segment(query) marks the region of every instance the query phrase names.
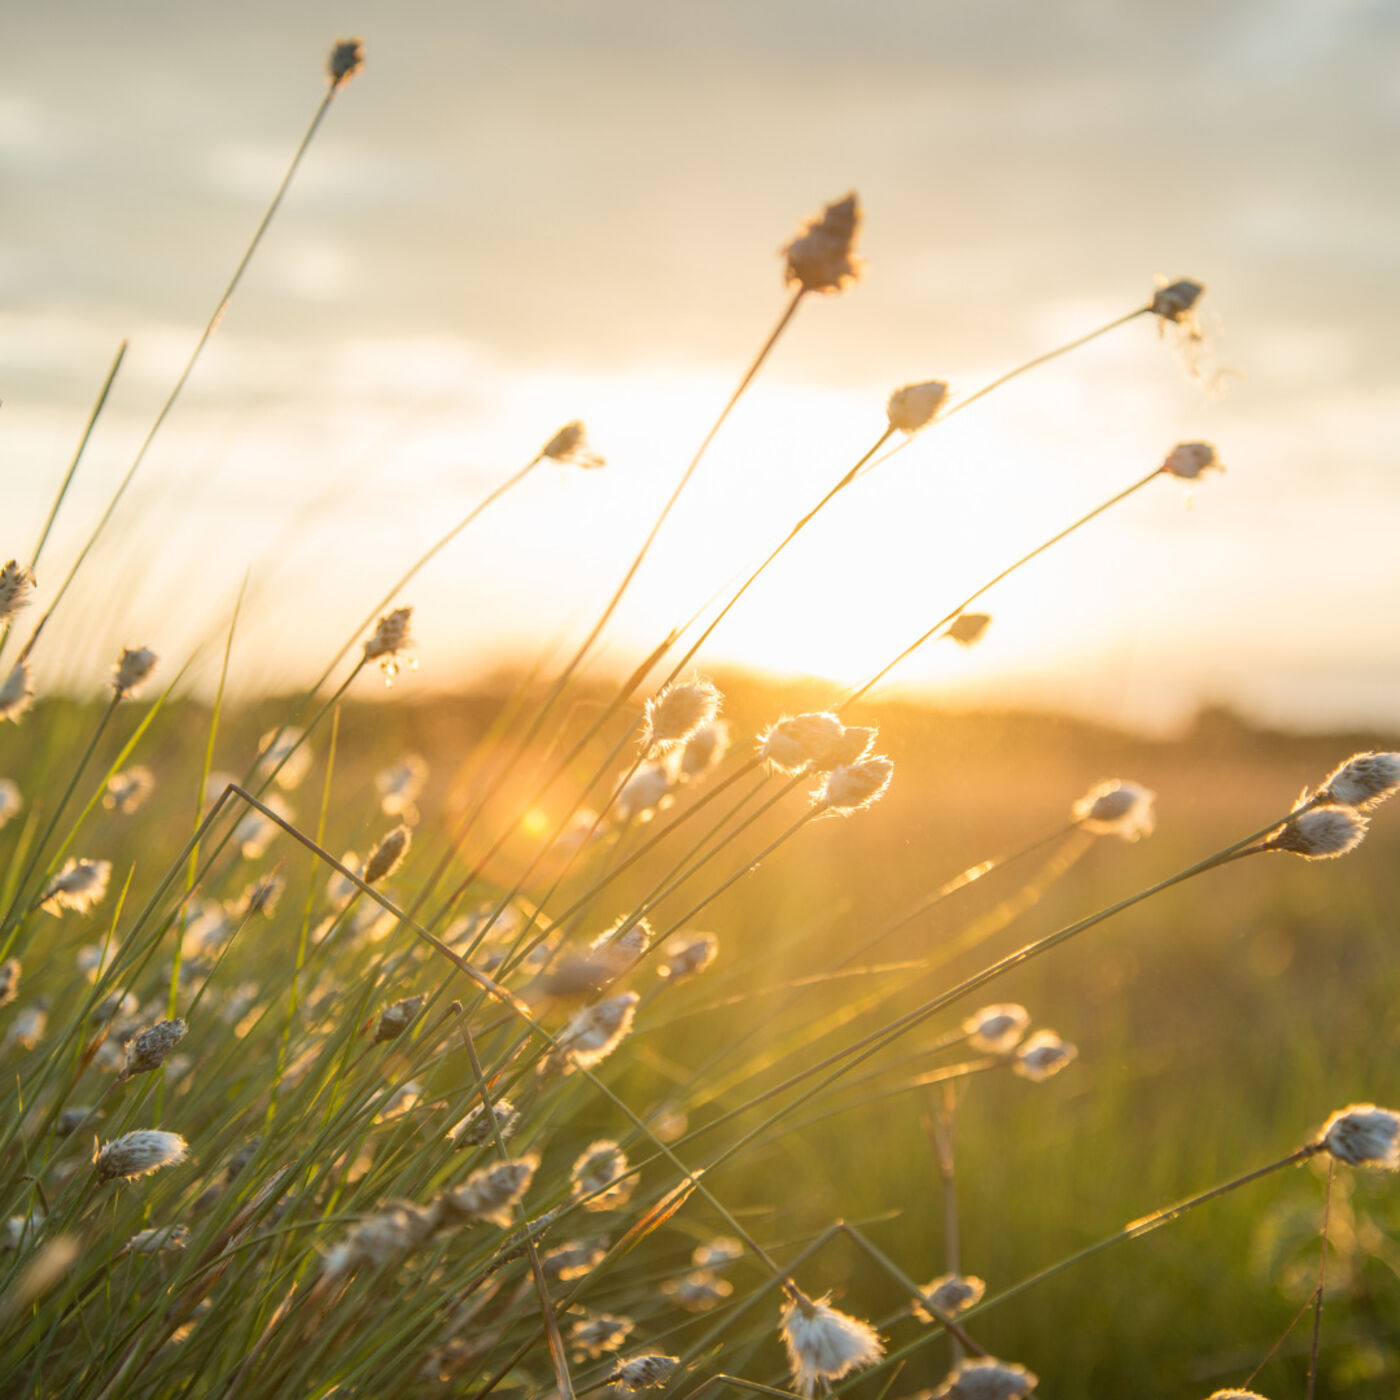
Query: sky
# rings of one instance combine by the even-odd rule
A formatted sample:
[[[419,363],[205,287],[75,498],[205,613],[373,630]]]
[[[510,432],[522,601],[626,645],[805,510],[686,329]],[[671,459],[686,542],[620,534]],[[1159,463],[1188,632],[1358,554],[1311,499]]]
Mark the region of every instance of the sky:
[[[7,6],[0,21],[0,557],[27,557],[119,341],[130,349],[38,576],[56,585],[130,461],[236,263],[324,90],[323,59],[338,35],[364,36],[366,69],[339,93],[231,307],[96,554],[34,655],[40,689],[93,686],[122,644],[146,644],[208,686],[246,575],[230,677],[241,693],[290,687],[317,674],[396,575],[568,420],[581,417],[608,465],[599,472],[546,464],[500,502],[410,585],[420,669],[399,683],[415,696],[565,652],[618,582],[705,431],[786,303],[779,248],[825,201],[860,192],[867,278],[839,298],[807,299],[685,493],[604,638],[596,665],[621,671],[754,566],[883,430],[886,395],[909,380],[946,379],[956,396],[1147,301],[1159,277],[1201,280],[1205,345],[1193,356],[1144,317],[1011,384],[922,436],[842,496],[739,604],[699,660],[860,682],[1016,556],[1150,470],[1182,439],[1214,442],[1229,471],[1192,488],[1163,478],[987,595],[993,626],[973,651],[935,643],[902,665],[879,690],[954,705],[1064,706],[1118,722],[1163,729],[1221,702],[1271,724],[1400,726],[1400,393],[1400,6],[1371,0],[1149,3],[640,3],[89,3]]]

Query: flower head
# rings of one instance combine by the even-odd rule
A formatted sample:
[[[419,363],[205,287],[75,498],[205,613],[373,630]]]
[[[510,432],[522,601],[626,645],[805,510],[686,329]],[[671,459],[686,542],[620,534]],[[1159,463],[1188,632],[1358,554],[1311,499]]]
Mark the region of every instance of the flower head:
[[[398,656],[412,647],[413,643],[410,631],[412,607],[400,607],[381,617],[371,637],[363,644],[364,661],[378,660],[387,683],[391,683],[401,668]]]
[[[154,788],[154,776],[148,767],[136,766],[130,769],[113,774],[108,780],[106,792],[103,799],[103,806],[124,815],[133,814],[144,804]]]
[[[1318,801],[1368,810],[1380,804],[1400,789],[1400,752],[1366,752],[1354,755],[1327,776],[1318,795]]]
[[[18,959],[11,957],[0,963],[0,1009],[16,1000],[22,974],[22,966]]]
[[[156,1254],[183,1250],[187,1245],[190,1232],[184,1224],[143,1229],[128,1239],[121,1253]]]
[[[698,1269],[714,1269],[741,1257],[744,1252],[744,1247],[738,1239],[726,1236],[718,1236],[696,1247],[692,1253],[692,1262]]]
[[[1142,837],[1151,835],[1155,825],[1155,792],[1127,779],[1103,780],[1073,804],[1071,815],[1081,828],[1095,834],[1113,834],[1127,841],[1136,841]]]
[[[1164,321],[1179,323],[1190,318],[1196,303],[1205,291],[1205,286],[1190,279],[1182,279],[1167,285],[1159,286],[1155,292],[1150,307],[1152,312]]]
[[[574,1163],[570,1174],[572,1198],[582,1203],[584,1209],[593,1212],[620,1209],[631,1198],[639,1179],[635,1174],[629,1174],[629,1159],[614,1140],[599,1140],[590,1144]]]
[[[953,1273],[948,1273],[935,1278],[923,1287],[922,1292],[926,1302],[944,1316],[953,1316],[975,1305],[984,1296],[986,1285],[980,1278]],[[923,1321],[932,1321],[932,1315],[917,1303],[913,1309],[914,1316]]]
[[[1074,1045],[1063,1040],[1054,1031],[1042,1030],[1031,1035],[1017,1051],[1011,1067],[1014,1073],[1033,1082],[1042,1082],[1057,1073],[1077,1057],[1078,1051]]]
[[[461,1186],[449,1190],[442,1199],[450,1210],[485,1219],[503,1228],[511,1225],[513,1208],[528,1190],[540,1160],[534,1153],[518,1158],[501,1161],[472,1172]]]
[[[477,1104],[457,1123],[449,1130],[448,1138],[457,1149],[483,1145],[493,1140],[494,1135],[492,1126],[481,1104]],[[520,1114],[509,1099],[499,1098],[492,1105],[492,1115],[495,1120],[495,1130],[503,1141],[510,1137],[518,1126]]]
[[[11,779],[0,779],[0,828],[4,827],[22,808],[23,802],[19,788]]]
[[[930,1400],[1022,1400],[1034,1390],[1039,1378],[1019,1364],[1002,1362],[992,1357],[980,1357],[961,1361],[931,1395]]]
[[[934,380],[906,385],[893,391],[887,403],[887,416],[891,428],[912,435],[933,421],[945,403],[948,393],[948,385],[942,381]]]
[[[15,721],[31,706],[33,699],[32,677],[30,667],[25,660],[16,661],[0,690],[0,719]]]
[[[604,999],[584,1008],[575,1015],[558,1037],[558,1047],[567,1067],[590,1068],[610,1056],[630,1031],[640,997],[636,992],[629,991]]]
[[[412,832],[408,826],[400,824],[387,833],[372,850],[365,863],[362,878],[365,884],[372,886],[393,874],[399,867],[406,855],[412,842]]]
[[[608,1314],[595,1314],[573,1322],[569,1332],[569,1341],[576,1363],[591,1359],[596,1359],[605,1354],[617,1350],[626,1340],[635,1325],[629,1318]]]
[[[401,817],[410,822],[417,821],[416,803],[428,778],[428,765],[420,755],[409,753],[394,764],[376,774],[375,785],[379,797],[381,810],[385,815]]]
[[[602,1244],[571,1241],[549,1249],[542,1257],[541,1262],[545,1272],[562,1282],[571,1282],[583,1277],[596,1268],[606,1254],[606,1249]]]
[[[1224,473],[1225,469],[1214,446],[1203,442],[1184,442],[1176,445],[1163,461],[1160,471],[1184,480],[1195,480],[1212,471]]]
[[[279,787],[286,791],[294,790],[305,779],[313,763],[313,752],[301,727],[283,725],[265,732],[260,738],[258,746],[259,759],[258,770],[261,775],[273,778]]]
[[[963,1029],[974,1048],[990,1054],[1008,1054],[1015,1048],[1030,1021],[1029,1013],[1023,1005],[1009,1003],[988,1005],[975,1012],[963,1022]]]
[[[103,899],[107,890],[111,868],[110,861],[70,858],[44,891],[40,903],[47,912],[57,914],[69,909],[84,914]]]
[[[721,702],[721,694],[711,681],[697,677],[691,681],[667,686],[646,703],[644,744],[649,751],[658,752],[685,742],[702,726],[714,722]]]
[[[681,750],[677,776],[681,781],[691,781],[703,777],[722,761],[730,746],[731,738],[729,725],[724,720],[714,719],[698,726],[685,742]]]
[[[813,804],[826,811],[846,814],[869,807],[883,796],[892,781],[893,762],[883,755],[874,755],[868,758],[832,769],[823,784],[813,795]]]
[[[658,969],[658,976],[673,982],[702,972],[712,963],[718,951],[718,940],[713,933],[679,933],[668,938],[662,948],[663,959]]]
[[[381,1012],[376,1025],[374,1040],[376,1044],[397,1038],[411,1026],[421,1012],[426,999],[422,994],[400,1000],[384,1008]]]
[[[613,814],[617,822],[625,824],[631,822],[646,823],[674,800],[675,777],[671,764],[666,761],[648,761],[640,764],[619,790],[613,805]]]
[[[174,1049],[185,1037],[188,1028],[184,1019],[163,1020],[138,1033],[127,1043],[125,1064],[120,1077],[125,1079],[157,1069],[164,1063]]]
[[[364,63],[364,46],[362,40],[357,37],[348,39],[338,39],[333,46],[328,61],[328,73],[332,87],[338,88],[361,70]]]
[[[988,613],[960,613],[948,627],[947,634],[952,640],[964,647],[969,647],[979,641],[992,619]]]
[[[1355,1166],[1377,1166],[1389,1170],[1400,1170],[1400,1114],[1369,1104],[1354,1104],[1333,1114],[1323,1126],[1318,1141],[1334,1158]]]
[[[568,423],[556,433],[542,449],[540,455],[550,460],[576,465],[588,469],[602,468],[606,459],[588,449],[584,424],[577,419]]]
[[[620,1362],[605,1379],[605,1383],[626,1391],[633,1391],[662,1385],[668,1382],[680,1365],[679,1357],[657,1354],[646,1354],[633,1357],[624,1362]]]
[[[807,1396],[812,1396],[818,1383],[836,1380],[880,1360],[884,1354],[884,1345],[875,1330],[866,1323],[830,1307],[825,1298],[813,1301],[797,1294],[783,1307],[780,1323],[780,1331],[787,1353],[795,1387]]]
[[[1256,848],[1260,851],[1281,851],[1297,854],[1308,860],[1334,858],[1348,853],[1356,848],[1364,838],[1369,822],[1351,807],[1339,806],[1302,807]]]
[[[154,671],[158,656],[148,647],[133,648],[124,648],[120,657],[113,667],[111,685],[118,699],[135,696]]]
[[[709,1270],[699,1269],[661,1283],[662,1292],[677,1305],[691,1312],[706,1312],[717,1306],[733,1293],[733,1284]]]
[[[116,1179],[134,1179],[183,1161],[187,1154],[187,1143],[180,1135],[160,1130],[137,1130],[123,1135],[102,1146],[94,1155],[93,1162],[98,1179],[104,1182]]]
[[[0,569],[0,621],[8,620],[33,601],[35,579],[32,570],[12,559]]]
[[[853,192],[842,199],[826,206],[820,214],[802,225],[798,233],[782,250],[786,258],[786,279],[789,286],[805,292],[835,294],[854,284],[864,272],[864,264],[853,252],[861,220],[861,213],[857,195]]]

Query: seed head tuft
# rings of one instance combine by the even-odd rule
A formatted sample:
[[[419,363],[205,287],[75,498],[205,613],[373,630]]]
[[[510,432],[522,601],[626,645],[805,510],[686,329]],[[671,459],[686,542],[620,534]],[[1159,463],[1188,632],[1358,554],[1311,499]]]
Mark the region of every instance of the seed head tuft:
[[[608,1314],[595,1314],[571,1323],[569,1339],[576,1363],[595,1358],[616,1350],[624,1343],[634,1327],[632,1320],[624,1317]]]
[[[706,1312],[716,1307],[733,1293],[733,1284],[709,1270],[698,1269],[677,1278],[667,1280],[661,1285],[663,1293],[679,1306],[691,1312]]]
[[[1128,842],[1152,835],[1155,825],[1155,792],[1129,780],[1113,779],[1102,781],[1074,803],[1071,813],[1073,819],[1083,829],[1095,834],[1113,834]]]
[[[890,759],[882,755],[874,755],[862,760],[835,768],[828,774],[824,783],[813,795],[814,805],[828,811],[846,814],[869,807],[883,796],[891,783],[894,765]]]
[[[595,1212],[618,1209],[628,1203],[638,1183],[638,1176],[629,1173],[628,1158],[615,1141],[599,1140],[590,1144],[574,1163],[570,1174],[572,1198],[581,1202],[585,1210]]]
[[[426,1000],[425,996],[419,995],[402,999],[386,1007],[381,1011],[376,1027],[373,1043],[377,1044],[397,1038],[412,1025],[420,1013]]]
[[[960,613],[948,627],[947,635],[954,641],[964,647],[970,647],[980,640],[992,620],[990,614],[980,613]]]
[[[104,807],[124,815],[134,814],[144,803],[154,789],[154,777],[149,768],[138,766],[115,774],[108,779],[107,790],[103,799]]]
[[[725,721],[716,719],[698,726],[685,743],[681,753],[677,776],[683,781],[693,781],[706,775],[722,761],[730,746],[731,738],[729,725]]]
[[[868,1324],[829,1306],[826,1298],[813,1301],[800,1295],[791,1299],[783,1308],[780,1321],[780,1333],[786,1349],[795,1387],[805,1396],[812,1396],[818,1384],[836,1380],[880,1360],[884,1355],[884,1345],[875,1330]]]
[[[826,206],[821,213],[803,224],[796,235],[782,250],[786,258],[786,280],[789,287],[824,294],[836,294],[857,282],[864,271],[864,264],[853,252],[861,220],[861,212],[857,195],[853,192],[842,199]]]
[[[30,667],[26,661],[20,659],[13,667],[3,685],[0,685],[0,719],[15,721],[32,705],[34,695]]]
[[[954,1316],[976,1304],[985,1294],[986,1283],[979,1277],[948,1273],[935,1278],[923,1287],[922,1292],[927,1303],[946,1316]],[[913,1309],[914,1316],[925,1322],[933,1322],[933,1316],[917,1303]]]
[[[1014,1073],[1033,1082],[1042,1082],[1056,1074],[1078,1056],[1077,1046],[1063,1040],[1054,1031],[1042,1030],[1031,1035],[1017,1051],[1012,1067]]]
[[[442,1198],[445,1206],[451,1211],[485,1219],[505,1229],[512,1223],[512,1210],[528,1190],[539,1163],[538,1155],[529,1154],[522,1157],[498,1162],[472,1172],[463,1184],[446,1192]]]
[[[111,684],[117,698],[134,697],[153,672],[157,661],[157,656],[149,647],[124,648],[119,659],[113,668]]]
[[[332,88],[338,88],[362,70],[364,62],[364,46],[362,40],[357,37],[348,39],[338,39],[333,46],[328,61],[328,73]]]
[[[161,1066],[187,1033],[188,1028],[184,1019],[163,1020],[138,1033],[127,1043],[125,1064],[120,1076],[124,1080],[136,1075],[153,1071]]]
[[[667,1384],[680,1365],[679,1357],[657,1354],[643,1354],[619,1363],[603,1382],[626,1391],[635,1391]]]
[[[1354,1104],[1333,1114],[1323,1126],[1318,1141],[1334,1158],[1355,1166],[1377,1166],[1391,1171],[1400,1170],[1400,1114],[1369,1104]]]
[[[667,761],[656,762],[648,761],[641,764],[622,786],[613,804],[613,815],[618,823],[647,823],[661,810],[672,803],[675,779],[671,764]]]
[[[12,559],[0,569],[0,623],[7,620],[32,603],[36,583],[32,570]]]
[[[371,852],[365,863],[362,879],[364,883],[371,886],[387,878],[399,868],[411,845],[412,833],[408,826],[400,824],[383,837]]]
[[[1038,1377],[1020,1365],[987,1356],[960,1361],[931,1395],[930,1400],[1022,1400],[1034,1390],[1038,1383]]]
[[[190,1232],[186,1226],[178,1225],[143,1229],[128,1239],[122,1250],[123,1254],[156,1254],[183,1250],[187,1245]]]
[[[1195,480],[1212,471],[1224,473],[1225,469],[1214,446],[1203,442],[1185,442],[1176,445],[1169,453],[1163,462],[1160,471],[1184,480]]]
[[[944,404],[948,394],[948,385],[942,381],[934,380],[906,385],[893,391],[887,403],[887,415],[891,428],[910,435],[916,433],[934,420]]]
[[[93,1160],[94,1168],[99,1181],[105,1182],[116,1179],[135,1179],[183,1161],[187,1154],[187,1142],[180,1135],[160,1130],[137,1130],[113,1139],[96,1151]]]
[[[377,773],[375,780],[376,791],[379,795],[381,811],[388,816],[398,816],[411,823],[417,820],[416,802],[427,780],[429,770],[426,761],[418,754],[410,753],[391,766]]]
[[[493,1140],[493,1130],[481,1104],[477,1104],[457,1123],[449,1130],[448,1137],[454,1147],[459,1149],[483,1145]],[[509,1138],[517,1128],[520,1118],[519,1112],[507,1098],[500,1098],[493,1103],[492,1108],[496,1129],[503,1141]]]
[[[70,858],[57,876],[51,881],[41,898],[40,904],[47,912],[58,914],[68,909],[85,914],[104,897],[108,886],[111,867],[109,861]]]
[[[23,808],[23,800],[18,786],[10,779],[0,779],[0,828],[4,827]]]
[[[372,635],[364,644],[364,661],[378,660],[387,684],[391,683],[400,670],[399,653],[407,651],[413,644],[410,629],[412,607],[400,607],[381,617]]]
[[[1334,858],[1348,853],[1356,848],[1364,838],[1369,822],[1351,807],[1339,806],[1320,806],[1301,809],[1258,846],[1258,851],[1281,851],[1297,854],[1308,860]]]
[[[17,999],[22,970],[21,965],[18,959],[11,957],[0,963],[0,1009]]]
[[[1151,312],[1166,321],[1180,322],[1189,317],[1199,299],[1205,293],[1205,286],[1190,279],[1182,279],[1168,285],[1160,286],[1154,294],[1151,304]]]
[[[1318,795],[1319,801],[1368,810],[1379,805],[1400,789],[1400,752],[1366,752],[1354,755],[1327,776]]]
[[[674,935],[667,940],[662,949],[663,959],[658,969],[658,976],[674,982],[702,972],[712,963],[718,952],[718,940],[713,933],[684,933]]]
[[[759,736],[759,755],[770,768],[779,772],[794,774],[810,769],[820,771],[831,766],[829,759],[845,734],[845,726],[837,716],[828,712],[815,712],[781,719]]]
[[[685,742],[702,726],[712,723],[717,716],[722,698],[717,688],[707,679],[697,678],[691,681],[667,686],[646,703],[644,743],[648,751],[659,752]]]
[[[973,1047],[986,1053],[1002,1055],[1008,1054],[1015,1048],[1030,1021],[1029,1013],[1024,1006],[1012,1003],[988,1005],[975,1012],[963,1022],[963,1029]]]
[[[577,419],[568,423],[556,433],[542,449],[540,455],[550,460],[579,466],[586,469],[596,469],[605,466],[605,459],[587,448],[585,425]]]
[[[591,1068],[612,1054],[630,1031],[640,997],[636,992],[628,991],[599,1001],[579,1011],[558,1036],[559,1051],[565,1062],[566,1071],[573,1066]]]

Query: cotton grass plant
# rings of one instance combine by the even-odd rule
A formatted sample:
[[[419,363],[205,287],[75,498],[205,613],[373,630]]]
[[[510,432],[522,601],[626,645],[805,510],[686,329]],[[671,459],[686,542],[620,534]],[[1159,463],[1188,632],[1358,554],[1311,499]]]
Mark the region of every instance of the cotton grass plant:
[[[1306,1385],[1318,1377],[1329,1211],[1336,1173],[1400,1168],[1400,1114],[1367,1102],[1340,1108],[1283,1156],[1147,1215],[1020,1279],[984,1278],[962,1227],[970,1109],[1003,1079],[1019,1094],[1052,1096],[1078,1071],[1076,1044],[994,984],[1130,910],[1255,856],[1346,857],[1400,783],[1400,754],[1360,752],[1238,839],[969,969],[967,959],[1043,903],[1079,897],[1070,874],[1093,848],[1109,856],[1154,834],[1154,792],[1122,777],[1063,794],[1040,834],[953,869],[920,866],[921,895],[893,918],[854,910],[815,928],[781,922],[748,947],[727,928],[733,891],[783,879],[783,859],[814,840],[834,849],[901,800],[901,757],[863,701],[910,653],[943,636],[972,649],[992,617],[971,609],[999,584],[1162,476],[1194,482],[1222,470],[1213,445],[1185,440],[1127,486],[1008,565],[988,541],[989,577],[857,688],[744,733],[702,665],[707,638],[797,535],[873,468],[1021,374],[1139,318],[1191,340],[1200,283],[1167,283],[1139,308],[958,398],[941,379],[894,389],[873,442],[708,619],[675,627],[615,685],[584,669],[706,451],[807,301],[850,291],[861,278],[859,199],[847,194],[804,221],[782,251],[786,303],[581,643],[551,675],[524,681],[468,753],[355,753],[341,725],[352,688],[371,667],[392,683],[417,662],[407,587],[509,490],[544,463],[602,469],[581,422],[570,422],[425,550],[255,742],[222,703],[238,615],[227,626],[219,698],[187,770],[163,761],[179,664],[152,697],[160,641],[123,650],[83,746],[47,768],[25,763],[26,745],[59,703],[36,693],[41,634],[122,498],[229,303],[332,102],[364,61],[357,39],[333,47],[327,90],[288,171],[127,474],[52,594],[35,569],[122,360],[115,361],[31,558],[0,569],[0,648],[31,604],[46,608],[0,684],[0,861],[4,861],[0,1005],[7,1106],[0,1159],[0,1335],[13,1394],[78,1397],[680,1394],[728,1388],[769,1396],[863,1393],[1011,1400],[1036,1393],[1039,1358],[994,1355],[992,1309],[1036,1307],[1039,1286],[1290,1167],[1328,1163]],[[926,1127],[931,1165],[911,1189],[940,1199],[944,1258],[876,1242],[881,1219],[804,1223],[787,1153],[878,1106]],[[915,958],[872,963],[877,948],[991,885],[1002,900]],[[856,1252],[863,1266],[816,1288],[832,1244]],[[856,1153],[824,1164],[838,1190],[857,1191]],[[1285,1343],[1303,1312],[1279,1339],[1248,1338],[1264,1366]]]

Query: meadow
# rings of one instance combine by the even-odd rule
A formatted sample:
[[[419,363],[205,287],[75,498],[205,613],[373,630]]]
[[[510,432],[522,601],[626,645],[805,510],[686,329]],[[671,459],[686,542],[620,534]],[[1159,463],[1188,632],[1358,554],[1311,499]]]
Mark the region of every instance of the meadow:
[[[211,695],[193,695],[155,637],[122,653],[102,696],[42,694],[47,624],[85,563],[19,555],[1,578],[0,1065],[5,1074],[0,1331],[7,1395],[91,1397],[706,1394],[1019,1397],[1394,1396],[1400,1371],[1400,1197],[1396,1067],[1395,814],[1380,805],[1400,784],[1385,736],[1268,733],[1217,710],[1169,741],[1036,713],[961,713],[881,698],[878,682],[920,646],[958,648],[971,666],[1000,581],[1164,476],[1211,488],[1216,449],[1188,440],[1085,517],[1046,523],[1046,541],[964,598],[931,603],[928,630],[860,688],[709,671],[702,647],[718,617],[750,601],[743,581],[615,678],[586,665],[671,508],[806,299],[842,293],[859,279],[860,202],[846,195],[809,217],[783,249],[787,304],[597,621],[572,653],[457,696],[413,694],[412,578],[367,581],[364,623],[301,694],[225,700],[239,611],[209,621],[226,664]],[[874,445],[817,502],[795,501],[793,529],[749,580],[884,455],[1048,358],[1135,321],[1191,345],[1199,284],[1185,280],[1145,289],[1145,303],[956,400],[938,380],[895,388]],[[440,539],[420,563],[488,524],[491,504],[543,461],[605,471],[581,424],[569,423]],[[280,189],[145,443],[159,432],[277,211]],[[361,59],[357,43],[333,50],[328,91],[287,179]],[[141,464],[144,445],[90,539],[98,538]],[[81,448],[54,496],[62,512]]]

